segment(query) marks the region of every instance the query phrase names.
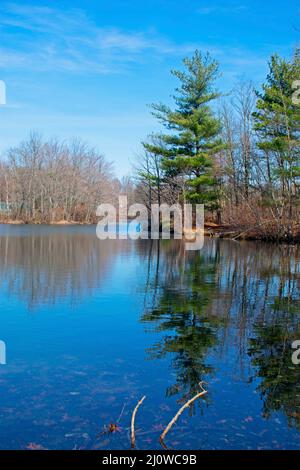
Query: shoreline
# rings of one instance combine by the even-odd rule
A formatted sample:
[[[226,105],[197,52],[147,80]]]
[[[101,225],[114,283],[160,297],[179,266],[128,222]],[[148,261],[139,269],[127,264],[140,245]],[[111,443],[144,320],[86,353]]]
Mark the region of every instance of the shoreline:
[[[28,222],[25,222],[21,220],[16,220],[9,219],[5,220],[0,220],[0,225],[34,225],[55,226],[70,226],[74,225],[78,226],[82,226],[97,225],[93,223],[82,222],[70,221],[63,221],[65,220],[54,222],[48,222],[50,223],[42,222],[36,222],[32,221]]]
[[[296,245],[300,244],[300,240],[298,236],[289,241],[285,239],[278,239],[260,236],[256,236],[250,233],[253,228],[249,228],[246,230],[233,226],[225,225],[218,225],[214,223],[206,222],[204,229],[204,236],[208,238],[225,239],[235,241],[258,241],[266,243],[273,243],[289,245]],[[78,226],[86,227],[96,225],[98,223],[90,222],[65,221],[63,220],[50,223],[34,222],[25,222],[21,220],[15,220],[7,219],[5,220],[0,220],[0,225],[12,225],[16,226],[29,225],[33,226],[37,225],[57,227]],[[187,233],[184,233],[183,238],[186,238]],[[195,230],[193,230],[188,234],[195,233]]]

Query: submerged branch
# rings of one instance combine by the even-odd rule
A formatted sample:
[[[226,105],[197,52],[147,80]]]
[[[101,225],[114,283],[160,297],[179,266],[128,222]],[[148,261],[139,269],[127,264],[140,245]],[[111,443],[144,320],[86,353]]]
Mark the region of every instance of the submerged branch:
[[[166,448],[164,441],[165,437],[172,427],[176,422],[185,409],[189,407],[192,403],[206,394],[207,394],[207,391],[203,389],[202,384],[200,384],[202,391],[200,392],[191,399],[181,407],[177,413],[170,422],[167,426],[163,432],[160,437],[160,442],[163,447]]]
[[[131,424],[131,447],[134,448],[135,448],[135,420],[137,412],[139,408],[145,399],[146,397],[145,395],[138,403],[135,408],[132,415]]]

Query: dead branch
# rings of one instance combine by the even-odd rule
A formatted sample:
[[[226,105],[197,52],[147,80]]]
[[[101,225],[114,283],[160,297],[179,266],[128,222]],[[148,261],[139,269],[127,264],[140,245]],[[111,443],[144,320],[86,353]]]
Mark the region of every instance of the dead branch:
[[[131,447],[134,448],[135,448],[135,420],[137,412],[139,408],[145,399],[146,397],[145,395],[138,403],[133,412],[131,422]]]
[[[268,223],[273,222],[270,220],[266,220],[268,221],[265,221],[259,224],[254,226],[255,227],[252,227],[243,232],[238,234],[238,235],[231,239],[235,241],[243,236],[256,228],[258,228],[262,226],[267,224]]]
[[[160,442],[163,447],[166,448],[166,446],[164,442],[165,437],[172,427],[176,422],[185,409],[189,407],[192,403],[206,394],[207,394],[207,391],[203,389],[202,384],[200,384],[202,391],[200,392],[196,395],[180,408],[176,415],[174,417],[170,422],[163,432],[160,437]]]
[[[119,423],[122,417],[126,406],[126,402],[125,402],[122,409],[120,414],[117,420],[117,423]]]

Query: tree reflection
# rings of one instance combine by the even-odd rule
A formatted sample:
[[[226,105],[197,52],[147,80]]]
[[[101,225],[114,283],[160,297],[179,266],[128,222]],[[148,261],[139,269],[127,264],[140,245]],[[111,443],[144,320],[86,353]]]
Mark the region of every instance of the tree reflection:
[[[207,359],[208,352],[218,343],[218,328],[225,323],[225,317],[213,314],[211,307],[216,291],[216,281],[219,259],[219,250],[215,249],[207,255],[203,256],[198,253],[194,255],[188,255],[179,249],[177,258],[168,256],[168,248],[164,252],[164,258],[154,276],[154,289],[150,291],[157,301],[150,298],[150,307],[146,308],[141,320],[148,325],[154,325],[154,330],[162,334],[161,339],[151,348],[147,351],[150,359],[160,359],[170,355],[172,368],[176,373],[176,382],[166,390],[167,396],[181,395],[180,401],[184,402],[196,394],[199,389],[199,383],[213,373],[213,368]],[[156,249],[157,261],[159,258],[161,249],[158,242]],[[158,286],[157,273],[163,273]],[[168,271],[166,276],[164,264],[167,263]],[[149,293],[149,282],[147,288]]]
[[[72,227],[62,228],[34,226],[25,227],[19,227],[13,234],[8,233],[0,235],[0,281],[7,293],[25,301],[30,309],[34,309],[41,304],[53,304],[67,298],[72,304],[101,285],[112,265],[112,261],[115,251],[123,251],[129,249],[127,242],[108,241],[103,244],[97,240],[94,227],[80,228]]]
[[[256,369],[254,376],[260,379],[258,390],[263,401],[263,412],[265,417],[269,417],[272,412],[284,412],[287,417],[289,424],[295,426],[300,429],[300,375],[299,366],[292,364],[292,342],[300,339],[300,329],[299,314],[300,310],[299,293],[299,279],[295,257],[288,256],[280,259],[277,265],[269,275],[276,279],[277,293],[270,302],[267,315],[265,314],[254,324],[253,335],[249,342],[249,354]]]
[[[182,244],[170,243],[151,245],[148,261],[148,277],[145,290],[147,294],[142,321],[158,333],[159,339],[147,352],[150,359],[169,358],[171,367],[176,376],[175,383],[167,389],[167,396],[178,395],[181,403],[197,393],[199,382],[206,379],[208,383],[215,372],[210,357],[212,350],[217,352],[221,364],[229,349],[231,357],[237,359],[234,374],[240,377],[245,383],[254,384],[261,396],[264,416],[268,417],[274,412],[283,411],[291,425],[300,427],[300,380],[299,367],[292,364],[292,341],[300,339],[300,249],[286,246],[277,247],[260,243],[235,243],[228,241],[206,240],[204,249],[199,253],[186,254]]]

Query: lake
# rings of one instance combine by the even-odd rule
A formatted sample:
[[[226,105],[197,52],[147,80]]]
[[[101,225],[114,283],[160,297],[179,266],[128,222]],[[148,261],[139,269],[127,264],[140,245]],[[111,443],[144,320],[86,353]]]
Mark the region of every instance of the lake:
[[[292,363],[292,342],[300,339],[300,251],[298,247],[214,239],[206,239],[204,248],[198,252],[186,252],[182,241],[98,241],[94,227],[0,226],[0,338],[6,345],[6,365],[0,365],[0,449],[130,449],[129,429],[132,411],[143,394],[147,397],[136,416],[136,443],[138,449],[161,449],[159,435],[181,406],[199,391],[199,383],[203,381],[208,394],[183,413],[166,438],[169,449],[300,449],[300,366]],[[117,432],[107,432],[110,423],[117,424]]]

